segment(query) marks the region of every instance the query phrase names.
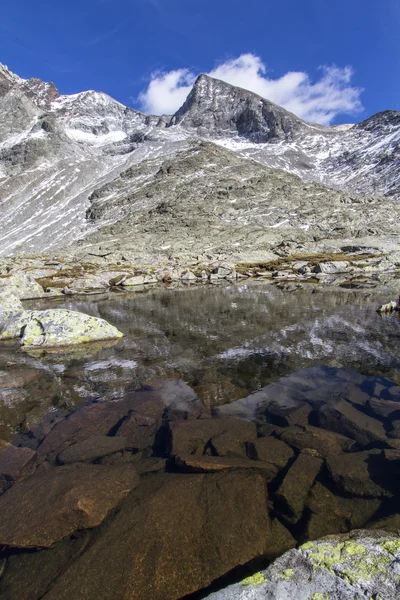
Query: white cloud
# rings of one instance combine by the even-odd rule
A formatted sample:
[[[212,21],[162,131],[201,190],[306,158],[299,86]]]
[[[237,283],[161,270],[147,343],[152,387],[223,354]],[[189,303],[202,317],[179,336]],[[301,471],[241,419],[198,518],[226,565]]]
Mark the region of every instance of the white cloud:
[[[327,125],[331,123],[338,114],[355,114],[363,109],[360,99],[362,89],[350,86],[353,73],[352,67],[320,66],[321,76],[314,83],[306,72],[289,72],[281,77],[275,79],[268,77],[266,67],[260,57],[252,54],[243,54],[237,58],[224,62],[208,73],[210,76],[254,92],[294,113],[306,121]],[[197,75],[187,69],[178,69],[166,73],[162,72],[153,73],[149,86],[139,95],[139,101],[143,110],[155,114],[173,114],[183,103],[194,83]]]

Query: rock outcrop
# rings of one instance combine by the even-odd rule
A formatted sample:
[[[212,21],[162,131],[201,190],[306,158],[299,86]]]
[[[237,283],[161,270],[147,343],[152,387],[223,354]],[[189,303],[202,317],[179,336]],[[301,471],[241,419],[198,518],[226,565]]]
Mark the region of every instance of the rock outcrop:
[[[295,550],[290,550],[264,571],[259,572],[226,589],[207,596],[211,600],[286,600],[290,599],[313,600],[360,600],[364,598],[381,598],[385,600],[396,600],[400,593],[400,580],[398,574],[398,563],[400,556],[400,539],[398,535],[393,535],[383,532],[356,531],[342,536],[333,536],[314,542],[307,543]]]

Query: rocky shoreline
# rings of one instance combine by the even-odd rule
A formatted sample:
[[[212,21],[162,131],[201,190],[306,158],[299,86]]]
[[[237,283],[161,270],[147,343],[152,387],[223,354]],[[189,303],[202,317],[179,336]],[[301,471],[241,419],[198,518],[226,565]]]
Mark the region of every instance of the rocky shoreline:
[[[139,290],[156,283],[172,284],[178,282],[189,284],[231,282],[253,278],[281,281],[307,282],[327,284],[339,284],[350,281],[368,284],[379,281],[379,276],[398,277],[400,273],[400,250],[380,250],[376,247],[346,246],[340,251],[308,251],[288,242],[282,242],[279,249],[272,253],[268,252],[252,258],[244,256],[232,257],[223,256],[173,257],[167,258],[159,256],[152,259],[148,257],[134,258],[118,253],[91,253],[83,256],[62,253],[54,258],[40,255],[0,258],[0,280],[15,287],[15,280],[8,282],[8,278],[28,277],[31,283],[28,291],[22,293],[21,299],[44,298],[81,294],[102,293],[110,289]]]

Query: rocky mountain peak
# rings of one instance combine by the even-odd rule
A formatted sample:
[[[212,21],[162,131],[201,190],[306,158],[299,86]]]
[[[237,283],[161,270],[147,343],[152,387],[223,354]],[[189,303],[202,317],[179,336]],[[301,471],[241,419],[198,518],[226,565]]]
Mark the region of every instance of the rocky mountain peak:
[[[170,126],[178,125],[183,126],[187,129],[196,129],[200,135],[207,137],[214,136],[241,136],[257,143],[280,139],[290,140],[296,131],[302,127],[303,123],[300,119],[291,113],[254,93],[202,74],[197,79],[184,104],[171,119]]]

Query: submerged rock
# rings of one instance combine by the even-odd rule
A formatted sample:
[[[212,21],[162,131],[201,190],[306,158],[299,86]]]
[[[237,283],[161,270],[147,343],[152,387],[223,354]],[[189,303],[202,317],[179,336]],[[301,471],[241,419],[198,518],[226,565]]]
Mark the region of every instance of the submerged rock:
[[[372,598],[387,600],[397,600],[400,595],[399,561],[400,557],[400,536],[378,531],[364,531],[360,530],[349,534],[326,537],[316,542],[309,542],[297,549],[291,550],[278,559],[267,569],[225,589],[206,597],[210,600],[361,600]]]
[[[134,468],[130,465],[107,466],[97,465],[75,465],[51,469],[49,472],[38,473],[16,484],[0,497],[0,545],[28,548],[37,547],[47,547],[77,530],[95,527],[103,521],[108,512],[118,504],[139,482],[139,478]]]
[[[63,570],[46,594],[47,600],[69,600],[73,598],[127,600],[163,600],[180,598],[206,586],[232,569],[265,554],[271,541],[265,484],[261,475],[245,472],[224,472],[203,475],[161,474],[146,476],[139,487],[124,500],[113,517],[103,524],[101,535],[93,537],[85,552]]]

